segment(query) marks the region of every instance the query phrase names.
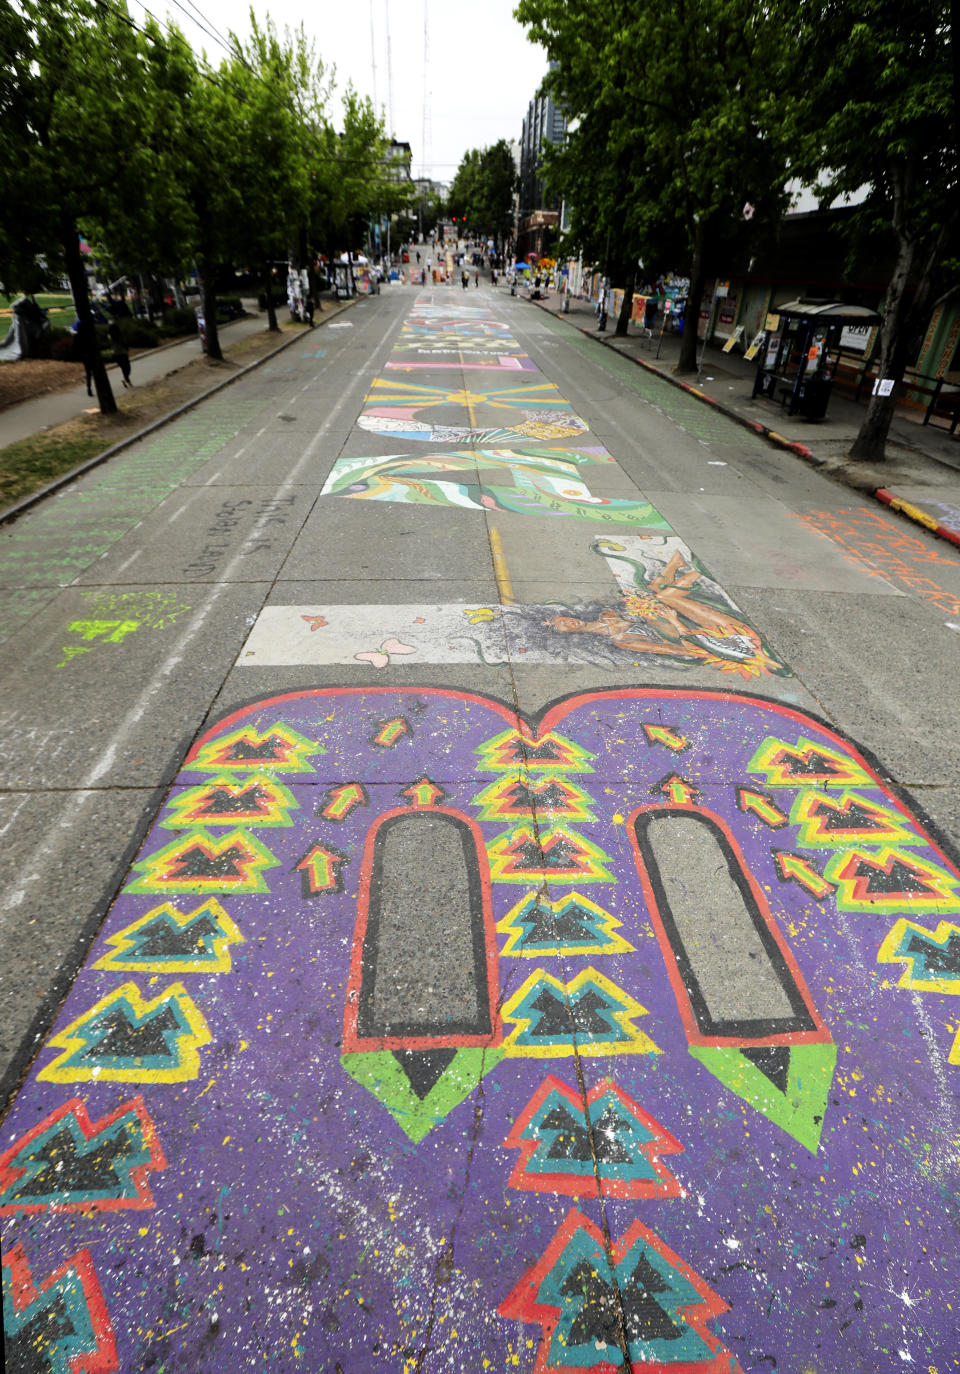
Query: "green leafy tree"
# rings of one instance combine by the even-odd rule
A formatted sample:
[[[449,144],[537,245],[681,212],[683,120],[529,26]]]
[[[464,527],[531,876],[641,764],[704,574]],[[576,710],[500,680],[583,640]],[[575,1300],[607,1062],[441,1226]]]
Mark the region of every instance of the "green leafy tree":
[[[501,139],[481,153],[481,202],[477,209],[482,230],[493,236],[502,244],[512,231],[513,221],[513,203],[517,177],[513,155],[506,139]]]
[[[475,206],[481,201],[481,149],[470,149],[463,155],[452,182],[448,198],[448,205],[451,216],[455,216],[459,222],[468,222],[472,224]]]
[[[278,329],[271,283],[275,264],[285,262],[308,211],[309,183],[305,129],[305,110],[312,78],[312,49],[302,29],[280,40],[269,18],[261,28],[251,10],[252,37],[244,50],[231,34],[238,53],[229,70],[234,89],[241,93],[241,123],[235,145],[240,157],[235,173],[243,203],[243,217],[233,225],[243,235],[243,243],[234,243],[231,258],[237,262],[246,257],[262,264],[270,330]]]
[[[0,183],[2,187],[3,213],[0,217],[0,283],[6,293],[19,290],[31,293],[47,283],[37,252],[48,252],[59,240],[53,215],[47,216],[45,205],[35,207],[31,185],[30,164],[36,141],[40,72],[35,68],[36,37],[24,13],[9,3],[0,6],[0,121]]]
[[[147,93],[148,118],[141,127],[143,164],[149,175],[142,185],[137,213],[119,219],[106,207],[106,218],[85,215],[81,223],[84,235],[95,249],[98,263],[112,277],[145,275],[154,278],[170,275],[178,278],[191,257],[196,234],[196,217],[184,190],[182,170],[190,155],[189,128],[185,114],[197,76],[197,59],[186,40],[174,24],[164,29],[149,16],[139,38],[142,89]]]
[[[310,182],[309,239],[315,249],[325,248],[332,258],[345,248],[352,254],[362,242],[371,217],[391,216],[413,202],[414,187],[399,175],[397,166],[389,159],[389,145],[382,119],[377,115],[369,98],[361,99],[349,84],[341,99],[342,130],[336,131],[326,112],[327,92],[317,93],[310,133]]]
[[[109,226],[113,242],[131,246],[153,214],[154,235],[162,212],[170,224],[186,222],[179,187],[163,186],[162,141],[150,40],[138,31],[121,4],[98,4],[93,0],[21,0],[18,23],[5,14],[2,33],[13,42],[13,63],[3,88],[16,87],[15,96],[3,95],[10,117],[4,134],[5,208],[16,207],[17,243],[3,238],[5,275],[13,287],[35,286],[38,257],[68,276],[77,312],[79,346],[94,380],[102,413],[114,413],[116,404],[97,344],[80,241],[81,227]]]
[[[456,172],[448,199],[449,212],[468,223],[476,232],[494,236],[502,242],[511,233],[514,189],[516,185],[516,170],[508,142],[502,139],[485,149],[472,149],[465,153]]]
[[[886,248],[894,263],[881,311],[880,376],[899,383],[909,362],[911,342],[924,327],[936,300],[958,295],[960,234],[960,115],[960,10],[955,1],[949,14],[942,0],[830,0],[802,0],[791,9],[798,37],[792,83],[804,96],[796,112],[797,171],[818,182],[824,203],[868,187],[868,196],[854,218],[858,243]],[[896,397],[873,396],[849,456],[876,461],[883,459]]]
[[[563,163],[546,163],[566,174],[559,186],[573,202],[582,197],[602,216],[594,230],[624,267],[627,287],[620,327],[625,329],[637,260],[655,256],[663,241],[665,227],[679,231],[674,243],[689,264],[689,326],[683,335],[678,371],[696,368],[696,320],[707,274],[718,258],[718,248],[742,223],[742,206],[748,200],[763,213],[777,213],[783,204],[785,141],[777,70],[788,38],[772,8],[759,0],[631,0],[602,4],[597,0],[522,0],[515,14],[557,65],[545,82],[562,104],[574,129],[568,140],[578,150]],[[570,174],[575,167],[582,180],[575,183]]]
[[[261,27],[251,10],[251,38],[245,47],[231,34],[232,56],[223,60],[215,70],[202,65],[197,72],[189,108],[190,152],[184,170],[197,220],[196,256],[201,272],[208,356],[215,361],[223,359],[216,319],[216,297],[219,278],[234,264],[254,264],[263,275],[270,328],[278,328],[271,284],[273,265],[286,259],[309,209],[309,175],[305,109],[309,99],[311,53],[301,32],[280,38],[269,20]]]

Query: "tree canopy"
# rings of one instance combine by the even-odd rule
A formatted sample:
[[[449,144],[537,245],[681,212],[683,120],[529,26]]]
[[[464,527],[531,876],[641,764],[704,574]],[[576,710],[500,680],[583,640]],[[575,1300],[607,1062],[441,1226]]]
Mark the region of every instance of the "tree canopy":
[[[752,235],[774,228],[786,207],[787,180],[819,185],[824,206],[843,195],[867,196],[854,218],[851,271],[859,246],[873,253],[879,240],[894,263],[883,309],[881,366],[884,377],[900,380],[914,339],[939,295],[956,289],[960,191],[958,106],[960,98],[960,5],[951,0],[796,0],[521,0],[515,13],[552,61],[545,85],[565,110],[569,132],[562,148],[544,150],[543,171],[552,190],[566,198],[571,222],[570,240],[628,287],[618,329],[624,330],[638,258],[650,273],[686,262],[690,280],[688,320],[695,322],[707,276],[730,269]],[[881,457],[894,400],[876,397],[852,456]],[[685,329],[679,370],[695,365],[696,330]]]
[[[782,203],[786,147],[774,81],[770,79],[784,35],[770,6],[754,0],[635,0],[601,4],[596,0],[521,0],[516,13],[555,64],[545,82],[566,113],[569,131],[565,148],[546,159],[545,169],[552,186],[569,200],[580,229],[589,215],[590,245],[608,268],[617,267],[627,283],[626,315],[638,260],[662,262],[665,249],[686,259],[690,281],[690,309],[695,320],[707,272],[719,256],[719,247],[742,231],[744,203],[776,214]],[[679,367],[687,371],[695,365],[696,332],[685,333]]]
[[[19,0],[18,5],[0,4],[0,174],[5,212],[0,233],[0,283],[5,291],[32,290],[67,272],[77,306],[82,350],[92,369],[102,410],[115,409],[107,374],[99,359],[80,247],[81,233],[116,275],[142,273],[184,276],[197,262],[204,282],[210,355],[219,357],[213,304],[218,280],[232,266],[248,267],[269,279],[270,266],[291,256],[309,264],[319,252],[358,247],[371,216],[392,213],[411,196],[388,162],[388,140],[371,104],[347,89],[338,120],[332,111],[333,83],[302,29],[282,34],[251,11],[251,37],[244,43],[230,33],[219,66],[194,53],[176,26],[134,20],[121,0]]]
[[[960,278],[960,60],[957,5],[953,5],[954,27],[942,0],[896,0],[802,0],[793,8],[797,24],[792,73],[801,96],[792,108],[796,169],[817,183],[824,206],[846,194],[867,192],[853,219],[852,263],[859,249],[881,246],[893,264],[885,296],[880,337],[880,375],[899,383],[910,360],[911,343],[924,328],[936,298],[958,294]],[[896,396],[873,396],[851,457],[882,459]]]
[[[516,169],[509,143],[502,139],[487,148],[469,150],[462,158],[451,187],[448,203],[450,213],[463,220],[477,232],[503,240],[511,233],[513,218],[513,200],[516,181]]]

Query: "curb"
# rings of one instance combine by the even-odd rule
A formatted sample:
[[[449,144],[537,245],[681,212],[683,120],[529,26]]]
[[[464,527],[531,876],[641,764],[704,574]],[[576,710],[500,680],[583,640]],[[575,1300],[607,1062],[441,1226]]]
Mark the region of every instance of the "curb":
[[[936,535],[960,548],[960,533],[948,528],[919,507],[896,496],[886,488],[877,488],[873,494],[882,503],[913,521],[923,526]]]
[[[200,394],[150,423],[142,429],[111,446],[9,507],[0,511],[0,525],[13,521],[32,507],[125,449],[132,446],[237,381],[305,336],[299,332],[292,335],[275,348]],[[342,309],[349,309],[358,298],[343,303]],[[316,327],[321,327],[328,322],[324,319],[319,321]]]
[[[706,394],[696,387],[664,372],[646,360],[623,351],[608,340],[597,337],[596,333],[567,320],[570,325],[587,337],[670,384],[684,391],[712,407],[734,422],[766,439],[774,445],[792,453],[816,467],[828,467],[828,460],[819,457],[803,444],[788,439],[769,427],[741,415],[725,404]],[[873,498],[939,537],[960,548],[960,535],[944,526],[917,506],[896,497],[885,488],[858,488],[852,483],[844,483]],[[562,315],[534,302],[545,313],[562,320]],[[836,468],[831,468],[831,473],[836,474]]]

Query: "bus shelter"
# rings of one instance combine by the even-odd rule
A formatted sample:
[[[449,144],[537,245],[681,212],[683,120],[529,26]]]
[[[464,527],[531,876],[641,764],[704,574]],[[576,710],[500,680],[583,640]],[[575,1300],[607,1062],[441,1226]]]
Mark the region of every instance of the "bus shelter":
[[[809,419],[819,419],[825,416],[836,371],[844,351],[844,331],[861,331],[879,324],[880,314],[868,308],[836,301],[806,300],[802,298],[778,307],[775,316],[768,316],[768,327],[759,353],[752,395],[765,397],[785,405],[789,415],[798,414]],[[851,350],[850,354],[862,363],[863,352]]]

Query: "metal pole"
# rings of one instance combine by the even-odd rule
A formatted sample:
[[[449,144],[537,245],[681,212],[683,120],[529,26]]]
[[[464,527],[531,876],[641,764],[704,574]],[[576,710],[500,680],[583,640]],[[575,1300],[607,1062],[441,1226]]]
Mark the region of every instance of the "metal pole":
[[[698,386],[701,384],[703,361],[707,340],[713,319],[717,298],[717,293],[719,285],[719,279],[715,277],[715,285],[703,341],[700,352],[700,356],[697,376]],[[699,317],[699,301],[697,304],[697,322],[694,327],[698,327]],[[688,300],[688,314],[690,303]]]
[[[662,308],[662,313],[661,326],[658,339],[658,345],[655,357],[658,361],[660,357],[663,337],[665,329],[668,313],[665,307],[667,301],[664,301]]]

